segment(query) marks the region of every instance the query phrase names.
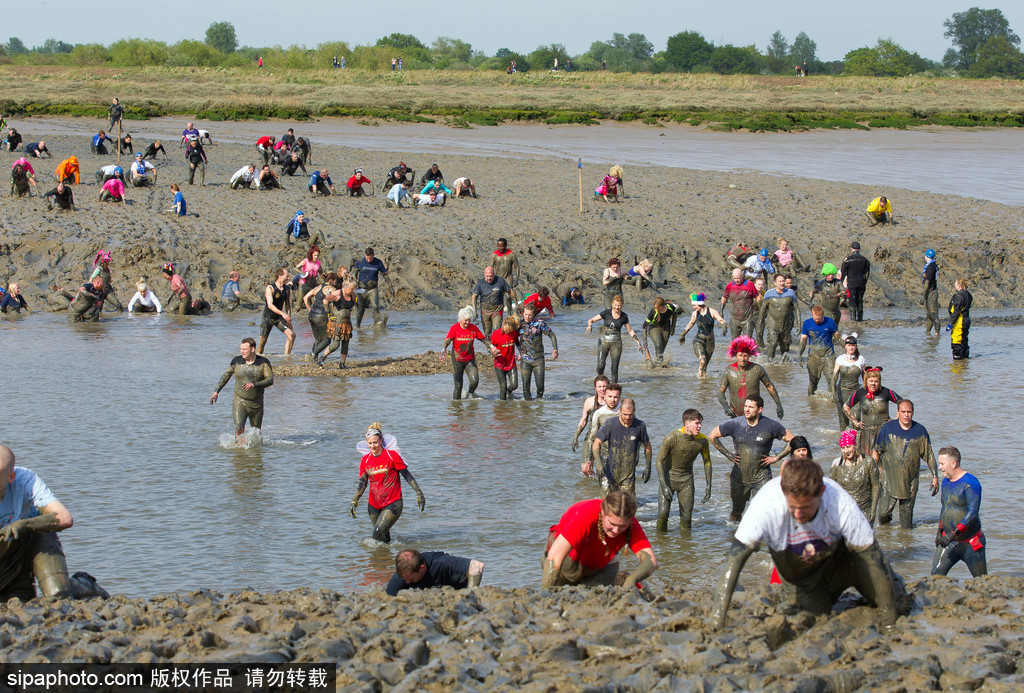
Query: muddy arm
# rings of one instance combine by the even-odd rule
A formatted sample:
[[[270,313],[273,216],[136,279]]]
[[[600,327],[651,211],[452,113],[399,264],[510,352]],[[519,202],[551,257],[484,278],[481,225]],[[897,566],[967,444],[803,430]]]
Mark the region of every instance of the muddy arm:
[[[727,561],[715,593],[710,625],[711,630],[720,630],[725,624],[727,611],[740,574],[746,562],[755,550],[739,541],[734,539],[727,557]]]

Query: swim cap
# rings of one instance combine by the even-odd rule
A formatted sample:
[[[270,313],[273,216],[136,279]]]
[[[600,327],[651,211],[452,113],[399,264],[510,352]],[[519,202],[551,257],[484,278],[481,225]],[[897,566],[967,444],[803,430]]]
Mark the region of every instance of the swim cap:
[[[857,436],[856,430],[849,429],[842,432],[839,439],[839,445],[843,447],[855,445]]]
[[[927,249],[925,252],[925,257],[929,259],[934,259],[936,256],[936,252],[932,249]]]
[[[122,167],[118,166],[114,169],[115,176],[116,175],[122,175],[123,171]]]
[[[302,215],[304,216],[304,214],[302,210],[297,210],[296,215],[296,217]]]
[[[698,293],[692,293],[690,296],[691,303],[699,305],[704,305],[705,303],[706,297],[704,293],[696,292]]]
[[[821,273],[823,276],[831,274],[836,274],[838,270],[834,264],[830,263],[825,263],[822,268]]]
[[[764,257],[768,257],[769,253],[767,249],[766,248],[762,248],[759,252],[759,256]]]

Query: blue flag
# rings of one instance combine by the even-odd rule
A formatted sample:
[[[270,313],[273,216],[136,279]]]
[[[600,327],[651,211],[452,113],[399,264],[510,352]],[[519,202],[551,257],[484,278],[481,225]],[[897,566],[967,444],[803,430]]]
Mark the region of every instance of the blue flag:
[[[580,169],[582,169],[582,163],[581,159],[578,159],[578,162],[577,167]]]

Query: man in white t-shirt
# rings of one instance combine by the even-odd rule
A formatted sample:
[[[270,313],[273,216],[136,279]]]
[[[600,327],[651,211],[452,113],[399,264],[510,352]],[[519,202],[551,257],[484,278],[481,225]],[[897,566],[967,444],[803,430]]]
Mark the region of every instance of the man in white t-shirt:
[[[136,161],[130,166],[131,178],[131,184],[135,187],[143,187],[149,185],[155,185],[157,178],[157,172],[154,165],[143,158],[142,152],[136,154]]]
[[[852,497],[835,482],[824,478],[820,467],[810,458],[791,458],[784,464],[781,476],[768,482],[753,499],[736,532],[716,594],[711,626],[717,630],[724,626],[728,605],[745,562],[762,544],[766,544],[781,578],[796,587],[796,607],[815,613],[827,613],[847,587],[854,587],[871,603],[879,608],[879,626],[890,628],[896,621],[894,578],[874,537],[872,528]]]

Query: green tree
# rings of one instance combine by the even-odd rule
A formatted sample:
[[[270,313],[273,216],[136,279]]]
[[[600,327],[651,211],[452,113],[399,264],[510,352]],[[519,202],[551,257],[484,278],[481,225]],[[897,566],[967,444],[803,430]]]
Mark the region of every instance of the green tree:
[[[102,65],[109,60],[109,55],[106,47],[100,44],[77,44],[71,52],[71,62],[76,65],[83,66],[95,66]]]
[[[122,67],[162,65],[168,60],[169,54],[166,43],[145,39],[128,38],[120,40],[112,44],[109,48],[110,60],[115,66]]]
[[[432,44],[431,51],[435,67],[443,69],[458,63],[469,63],[473,55],[471,45],[461,40],[443,36],[437,38]]]
[[[977,7],[973,7],[965,12],[955,13],[944,22],[945,31],[944,36],[951,39],[954,46],[946,52],[943,62],[947,67],[953,67],[967,71],[978,59],[978,51],[990,38],[997,37],[1005,38],[1011,47],[1020,47],[1020,37],[1010,30],[1009,24],[1000,9],[984,10]]]
[[[653,44],[641,33],[632,33],[626,36],[620,33],[614,33],[612,39],[609,43],[614,48],[625,51],[630,57],[636,60],[647,60],[653,57]]]
[[[234,26],[229,22],[223,21],[211,23],[206,31],[204,43],[209,46],[224,54],[229,54],[235,51],[238,47],[238,43]]]
[[[1018,49],[1004,36],[993,36],[978,48],[975,61],[966,73],[971,77],[992,77],[997,76],[1018,79],[1024,78],[1024,54]]]
[[[546,46],[540,46],[528,55],[527,61],[537,70],[553,69],[556,57],[560,68],[564,67],[566,60],[570,57],[564,45],[558,43],[554,43]],[[524,68],[517,63],[517,69],[523,72]]]
[[[771,36],[767,49],[767,56],[772,59],[779,60],[788,60],[790,49],[787,39],[778,29]]]
[[[224,55],[207,43],[185,39],[170,47],[168,64],[176,66],[201,66],[206,67],[220,65]]]
[[[683,71],[692,71],[695,67],[708,64],[714,51],[714,45],[706,40],[701,34],[695,31],[685,31],[668,38],[665,59],[671,67]]]
[[[910,53],[890,39],[879,39],[876,46],[859,48],[849,52],[845,57],[844,74],[852,75],[888,77],[893,76],[907,76],[929,68],[930,64],[916,53]]]
[[[71,53],[74,47],[74,46],[63,41],[53,38],[48,38],[42,45],[33,49],[37,53],[44,54]]]
[[[790,51],[790,57],[794,64],[801,64],[806,63],[810,66],[813,63],[817,63],[816,50],[816,44],[805,32],[800,32],[795,38]]]
[[[404,50],[412,48],[421,49],[425,51],[427,48],[419,39],[410,34],[397,33],[393,33],[377,40],[375,46],[388,46]]]
[[[731,45],[723,45],[715,48],[708,63],[713,71],[722,74],[757,74],[763,65],[763,58],[754,46],[739,47]]]
[[[24,44],[18,37],[10,37],[8,41],[6,49],[8,54],[13,55],[25,54],[29,52],[28,48]]]

